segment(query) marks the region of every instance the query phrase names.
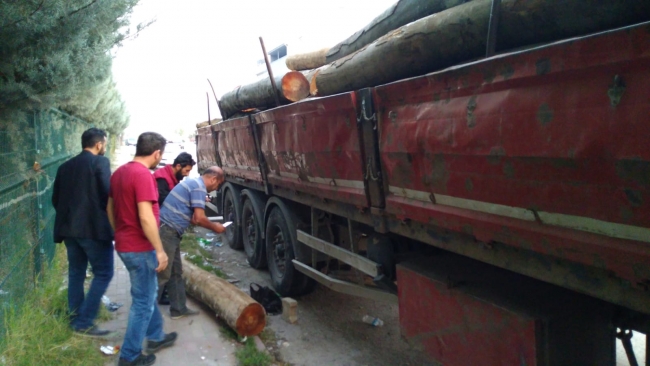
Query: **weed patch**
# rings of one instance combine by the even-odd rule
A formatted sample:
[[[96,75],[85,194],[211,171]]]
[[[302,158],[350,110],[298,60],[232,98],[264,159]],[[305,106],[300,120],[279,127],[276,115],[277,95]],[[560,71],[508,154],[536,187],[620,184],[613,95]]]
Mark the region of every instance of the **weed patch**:
[[[256,347],[254,339],[251,336],[245,343],[243,347],[236,351],[235,355],[238,361],[238,366],[266,366],[270,365],[273,360],[271,356],[264,352],[259,351]]]
[[[6,318],[6,335],[0,344],[0,352],[2,356],[3,364],[12,366],[33,365],[102,365],[105,361],[98,349],[99,345],[96,341],[85,338],[75,337],[69,326],[67,314],[67,291],[61,288],[62,278],[67,266],[64,246],[58,246],[54,260],[42,273],[34,291],[28,294],[22,306],[9,312]]]

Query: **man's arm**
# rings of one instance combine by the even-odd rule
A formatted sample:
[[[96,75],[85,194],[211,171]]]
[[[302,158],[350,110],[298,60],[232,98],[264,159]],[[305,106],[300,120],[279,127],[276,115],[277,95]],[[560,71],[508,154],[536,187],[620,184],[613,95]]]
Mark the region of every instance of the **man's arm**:
[[[114,204],[113,200],[110,196],[108,199],[107,208],[107,213],[109,222],[114,232],[115,230],[114,210]]]
[[[192,223],[193,223],[213,231],[217,233],[222,233],[226,230],[221,223],[214,223],[209,220],[205,214],[205,210],[202,208],[193,208],[193,212]]]
[[[170,192],[169,185],[167,181],[163,178],[156,178],[156,180],[159,196],[158,202],[159,202],[160,207],[162,207],[164,201]]]
[[[168,262],[168,258],[164,251],[160,237],[157,222],[153,212],[153,205],[151,201],[137,202],[138,208],[138,214],[143,231],[146,237],[153,246],[154,247],[159,264],[155,271],[159,272],[163,271],[167,266]]]

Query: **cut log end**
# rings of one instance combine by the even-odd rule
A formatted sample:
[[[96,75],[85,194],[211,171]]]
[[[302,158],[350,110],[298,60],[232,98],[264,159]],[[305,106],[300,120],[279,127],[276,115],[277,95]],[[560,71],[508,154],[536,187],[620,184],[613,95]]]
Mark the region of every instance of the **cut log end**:
[[[282,85],[281,89],[284,97],[288,100],[292,102],[296,102],[301,100],[309,96],[310,91],[310,87],[309,83],[303,74],[299,72],[293,71],[287,73],[282,79]]]
[[[241,336],[255,336],[262,332],[266,324],[266,314],[264,308],[258,303],[252,303],[244,308],[236,322],[236,331]]]

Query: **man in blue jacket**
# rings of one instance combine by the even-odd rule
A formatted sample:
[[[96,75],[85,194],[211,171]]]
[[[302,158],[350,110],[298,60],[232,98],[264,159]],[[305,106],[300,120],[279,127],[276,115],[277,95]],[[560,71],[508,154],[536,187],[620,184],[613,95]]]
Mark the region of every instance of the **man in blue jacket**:
[[[68,260],[68,297],[71,327],[76,333],[87,336],[99,337],[107,335],[109,331],[97,328],[94,324],[103,295],[108,287],[113,276],[113,231],[109,223],[106,210],[107,206],[111,171],[109,160],[104,156],[106,149],[106,133],[102,130],[92,127],[82,134],[82,152],[60,166],[57,172],[53,188],[52,203],[56,212],[54,235],[55,242],[65,242]],[[84,284],[88,262],[91,266],[94,276],[88,292],[84,295]]]

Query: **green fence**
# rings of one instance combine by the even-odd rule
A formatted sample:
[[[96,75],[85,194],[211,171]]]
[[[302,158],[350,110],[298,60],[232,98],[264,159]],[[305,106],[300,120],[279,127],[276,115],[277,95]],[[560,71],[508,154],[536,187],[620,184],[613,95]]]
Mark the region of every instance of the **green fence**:
[[[81,135],[88,125],[83,121],[56,110],[49,110],[25,114],[17,114],[9,118],[0,118],[0,338],[4,335],[5,314],[10,308],[20,305],[25,297],[34,287],[36,279],[42,269],[44,264],[52,259],[55,249],[53,238],[54,209],[51,204],[52,188],[57,169],[65,161],[81,151]]]

